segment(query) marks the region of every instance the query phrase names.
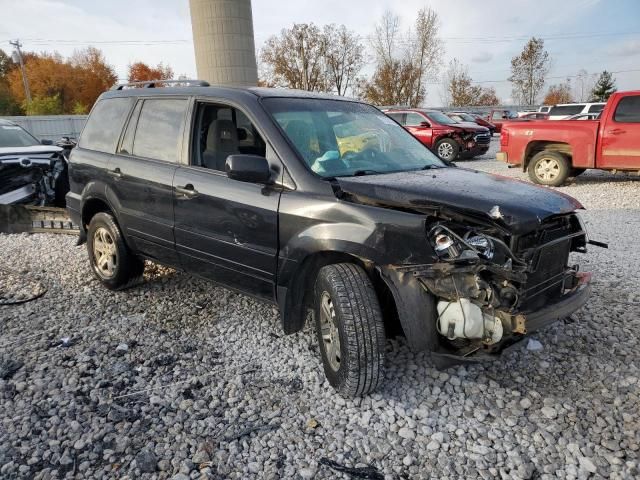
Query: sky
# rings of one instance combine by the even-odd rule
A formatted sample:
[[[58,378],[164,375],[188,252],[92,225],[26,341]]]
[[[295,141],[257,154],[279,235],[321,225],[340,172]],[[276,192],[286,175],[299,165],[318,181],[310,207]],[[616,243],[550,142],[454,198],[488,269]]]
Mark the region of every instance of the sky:
[[[510,59],[518,54],[530,36],[542,37],[552,60],[548,83],[558,83],[584,69],[591,73],[613,70],[619,90],[640,89],[640,0],[482,0],[429,1],[425,0],[294,0],[252,0],[256,46],[258,50],[267,38],[296,23],[343,24],[360,35],[366,44],[380,18],[387,9],[400,16],[402,29],[410,28],[420,7],[429,6],[439,14],[441,36],[444,43],[443,64],[455,57],[467,65],[473,80],[484,86],[494,86],[504,104],[511,103]],[[100,48],[121,79],[125,77],[129,63],[141,61],[154,65],[161,62],[172,67],[176,75],[197,78],[193,48],[188,0],[119,0],[99,1],[77,0],[0,0],[0,48],[10,52],[9,40],[20,38],[26,51],[56,51],[67,57],[76,49],[91,45]],[[427,86],[426,105],[439,106],[442,102],[441,84],[437,80]],[[373,71],[372,58],[365,68],[365,73]]]

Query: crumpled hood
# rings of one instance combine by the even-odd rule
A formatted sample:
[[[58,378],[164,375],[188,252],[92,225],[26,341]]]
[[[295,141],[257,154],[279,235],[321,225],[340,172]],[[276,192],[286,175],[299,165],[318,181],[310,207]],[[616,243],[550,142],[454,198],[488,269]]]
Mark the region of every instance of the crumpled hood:
[[[385,174],[338,178],[339,185],[348,198],[357,202],[418,210],[423,209],[448,209],[463,213],[467,212],[491,220],[489,212],[497,205],[502,216],[498,223],[503,222],[515,235],[535,230],[543,220],[555,215],[569,213],[584,207],[575,199],[552,189],[497,175],[489,174],[469,169],[449,167],[422,171],[401,172]]]
[[[34,145],[36,146],[19,147],[21,146],[11,147],[0,147],[0,156],[10,155],[13,156],[21,155],[23,156],[36,155],[40,155],[48,153],[57,153],[62,152],[63,149],[57,146],[51,145]]]

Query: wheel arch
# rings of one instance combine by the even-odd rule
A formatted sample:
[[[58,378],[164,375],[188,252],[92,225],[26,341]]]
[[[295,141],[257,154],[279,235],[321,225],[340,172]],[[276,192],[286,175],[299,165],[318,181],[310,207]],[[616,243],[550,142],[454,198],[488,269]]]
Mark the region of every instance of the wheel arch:
[[[545,151],[552,151],[560,153],[566,156],[569,160],[571,162],[573,155],[573,151],[572,147],[569,143],[553,141],[543,141],[537,140],[528,143],[525,149],[522,164],[522,172],[526,171],[531,160],[538,153]]]

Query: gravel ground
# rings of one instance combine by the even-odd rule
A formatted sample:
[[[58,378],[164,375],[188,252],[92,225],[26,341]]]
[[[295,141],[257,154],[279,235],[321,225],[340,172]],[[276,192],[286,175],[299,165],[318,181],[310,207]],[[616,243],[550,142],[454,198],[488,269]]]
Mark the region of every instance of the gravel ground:
[[[0,478],[57,478],[351,478],[319,462],[324,457],[348,467],[370,467],[368,478],[638,478],[640,443],[640,385],[638,339],[640,328],[640,255],[637,238],[640,231],[640,181],[590,171],[562,190],[580,199],[588,210],[582,214],[592,238],[611,243],[608,250],[594,248],[579,260],[585,270],[594,271],[595,293],[586,308],[534,336],[543,348],[529,351],[525,342],[504,354],[502,362],[438,372],[424,355],[411,353],[401,339],[388,341],[386,384],[380,392],[352,402],[335,394],[324,379],[316,344],[309,328],[301,334],[282,336],[276,309],[175,271],[150,265],[143,285],[118,294],[103,289],[91,275],[85,249],[76,247],[73,237],[46,235],[0,235],[0,288],[11,293],[6,298],[27,298],[47,287],[45,295],[27,303],[0,307]],[[493,160],[496,140],[487,157],[460,164],[518,178],[523,175]],[[28,280],[25,293],[15,286],[20,277]]]

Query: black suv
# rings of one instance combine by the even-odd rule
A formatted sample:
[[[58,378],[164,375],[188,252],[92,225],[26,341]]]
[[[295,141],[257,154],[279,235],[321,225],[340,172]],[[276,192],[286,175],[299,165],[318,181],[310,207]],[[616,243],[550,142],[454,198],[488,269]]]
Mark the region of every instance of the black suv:
[[[429,351],[437,367],[489,359],[530,332],[572,313],[588,300],[590,276],[568,264],[570,252],[586,252],[586,236],[575,210],[582,207],[575,199],[549,189],[444,164],[396,122],[368,104],[332,96],[274,89],[210,87],[204,82],[177,87],[151,88],[118,88],[103,94],[95,105],[70,160],[69,213],[81,229],[80,242],[86,241],[93,273],[109,289],[123,289],[141,279],[145,259],[176,267],[278,305],[284,333],[299,332],[312,311],[325,371],[331,385],[344,395],[359,395],[372,391],[382,381],[386,335],[404,334],[411,349]]]

